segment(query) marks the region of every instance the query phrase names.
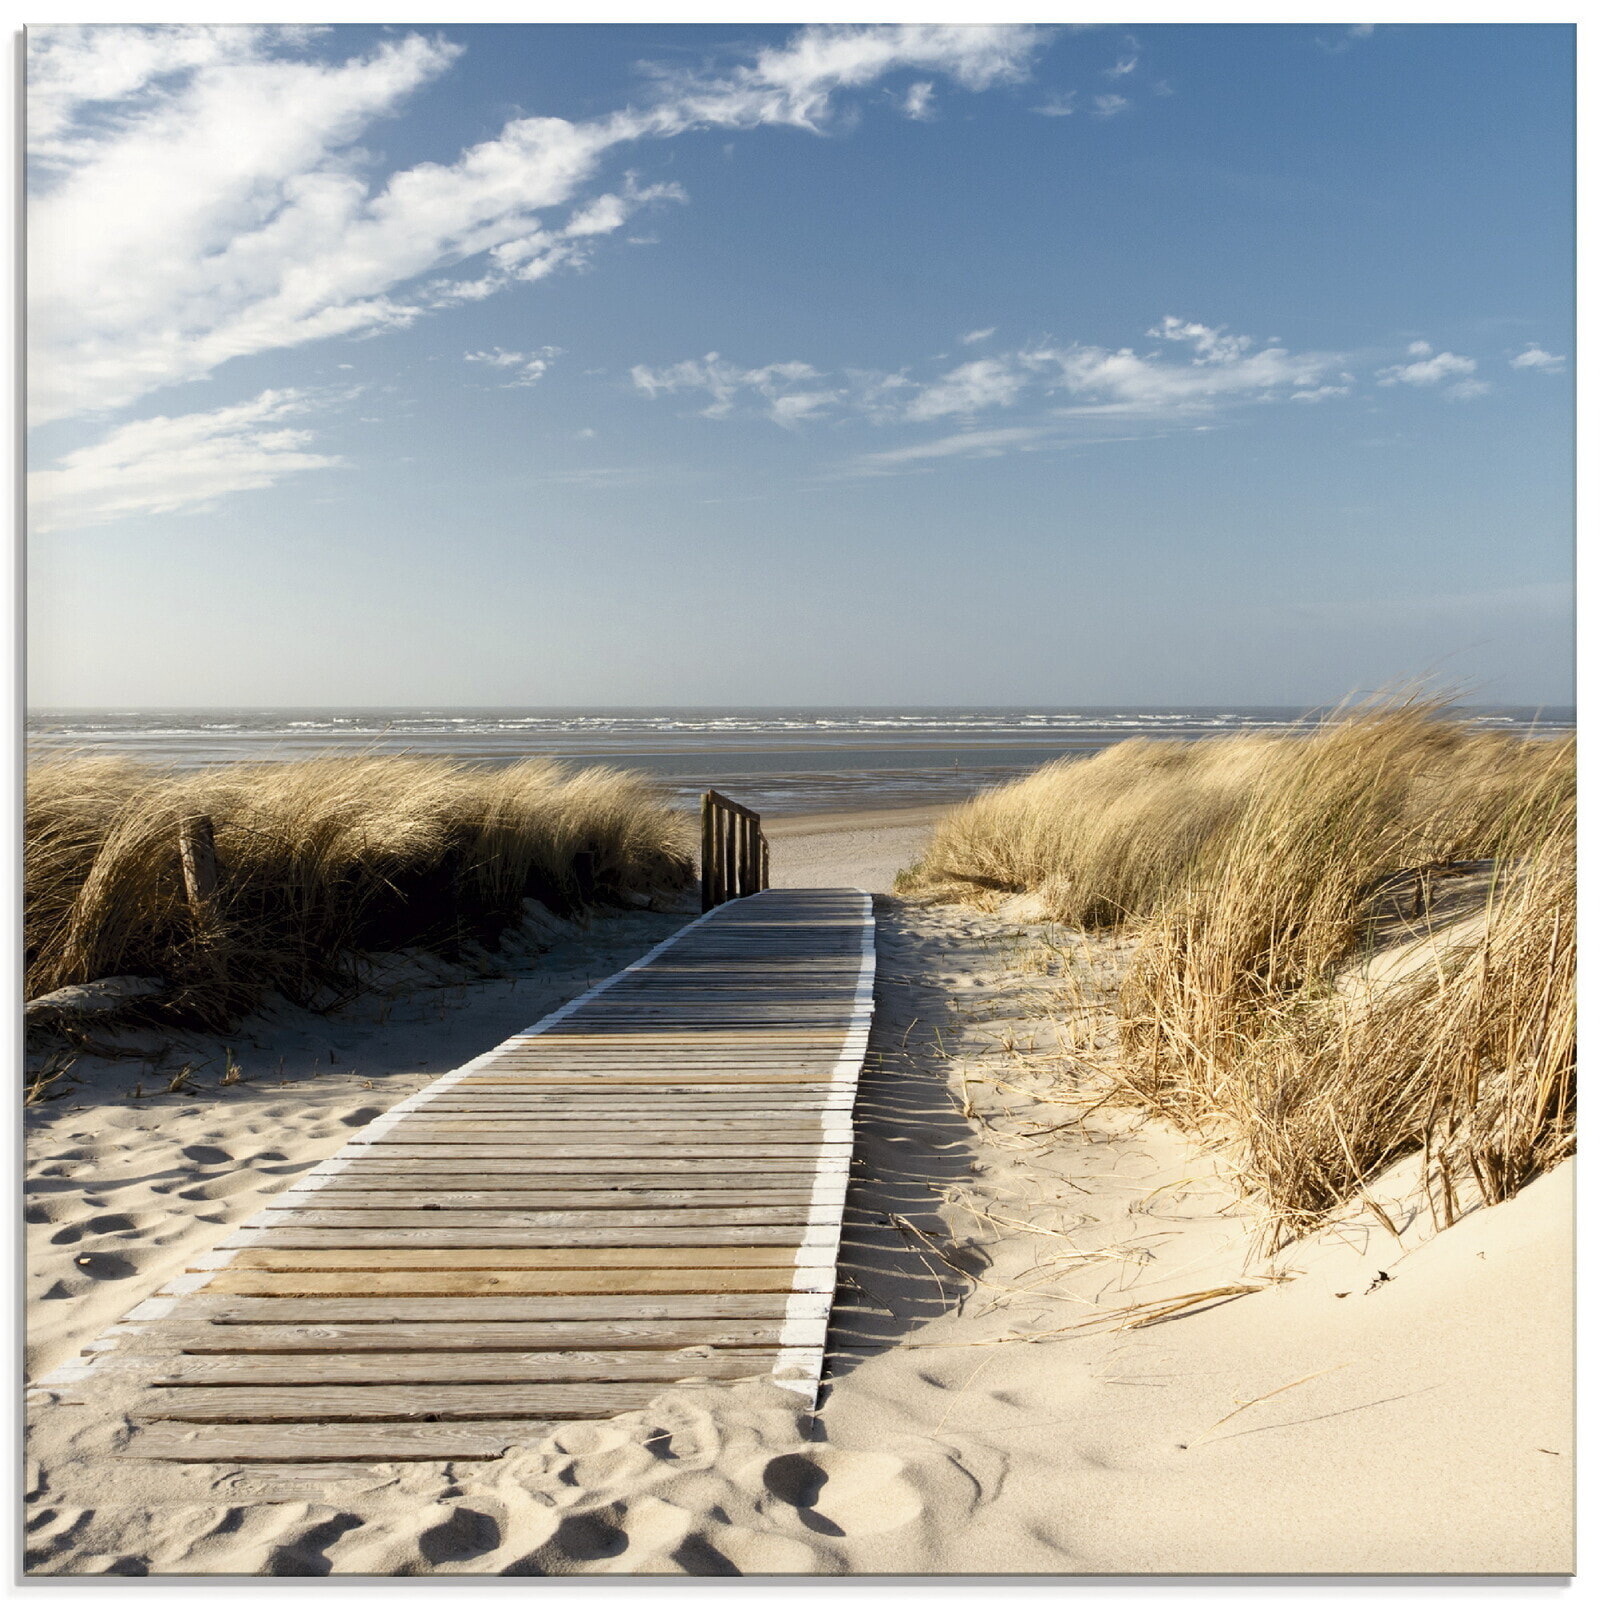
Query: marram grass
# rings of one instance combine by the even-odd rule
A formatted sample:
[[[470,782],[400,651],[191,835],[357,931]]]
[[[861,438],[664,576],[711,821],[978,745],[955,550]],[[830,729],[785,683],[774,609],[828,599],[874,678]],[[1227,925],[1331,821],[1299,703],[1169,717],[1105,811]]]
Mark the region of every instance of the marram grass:
[[[404,756],[327,757],[293,762],[237,764],[184,772],[121,758],[50,755],[29,765],[25,826],[26,993],[30,996],[109,976],[152,976],[166,985],[154,1014],[201,1025],[224,1027],[276,992],[301,1003],[322,1004],[356,992],[364,954],[421,945],[448,955],[469,940],[490,941],[520,920],[525,896],[561,912],[686,887],[694,871],[689,825],[638,775],[597,768],[573,771],[540,759],[491,770],[445,759]],[[214,903],[198,917],[185,896],[178,846],[180,823],[193,815],[213,820],[219,876]]]
[[[1119,993],[1121,1047],[1112,1071],[1124,1096],[1193,1129],[1228,1140],[1243,1181],[1287,1233],[1311,1226],[1395,1160],[1421,1152],[1436,1206],[1448,1221],[1460,1210],[1463,1184],[1498,1202],[1572,1151],[1575,1104],[1575,817],[1573,741],[1466,731],[1433,703],[1357,709],[1308,732],[1183,742],[1129,741],[1088,760],[1064,761],[966,804],[949,817],[903,888],[946,896],[1036,892],[1045,914],[1087,929],[1121,928],[1137,938]],[[1424,893],[1432,871],[1472,861],[1487,896],[1437,940]],[[1399,890],[1418,958],[1382,984],[1366,976],[1362,957]]]

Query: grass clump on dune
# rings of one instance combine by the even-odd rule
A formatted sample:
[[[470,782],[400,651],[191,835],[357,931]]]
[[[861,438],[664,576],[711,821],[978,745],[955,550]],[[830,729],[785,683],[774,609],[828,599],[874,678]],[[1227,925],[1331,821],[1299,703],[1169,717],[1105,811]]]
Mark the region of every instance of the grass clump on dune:
[[[185,773],[118,757],[48,757],[29,765],[25,832],[26,992],[30,997],[109,976],[153,977],[165,987],[153,1011],[175,1020],[222,1027],[276,992],[301,1003],[322,1004],[357,992],[363,955],[420,945],[448,955],[470,940],[491,943],[521,919],[524,896],[560,912],[685,888],[694,875],[688,824],[639,776],[597,768],[574,772],[540,759],[491,770],[433,757],[369,756],[228,765]],[[177,840],[185,817],[211,818],[219,873],[215,895],[199,915],[186,898]]]
[[[1311,1225],[1398,1158],[1422,1151],[1433,1194],[1449,1220],[1464,1180],[1496,1202],[1571,1151],[1575,1091],[1575,808],[1573,742],[1469,731],[1427,702],[1360,709],[1294,735],[1247,735],[1183,743],[1127,742],[1089,760],[1062,762],[967,804],[949,818],[907,886],[947,894],[1035,891],[1045,914],[1087,929],[1123,928],[1137,936],[1121,985],[1121,1049],[1113,1071],[1124,1094],[1186,1126],[1231,1140],[1241,1176],[1288,1232]],[[1484,890],[1443,937],[1428,909],[1431,884],[1466,863]],[[1419,957],[1380,983],[1365,964],[1394,905],[1385,939],[1410,943]]]

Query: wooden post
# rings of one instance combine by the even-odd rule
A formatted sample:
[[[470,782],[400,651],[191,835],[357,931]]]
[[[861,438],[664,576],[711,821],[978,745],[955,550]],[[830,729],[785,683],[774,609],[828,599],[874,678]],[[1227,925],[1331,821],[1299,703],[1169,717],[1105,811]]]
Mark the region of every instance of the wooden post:
[[[756,893],[758,888],[755,866],[755,850],[756,824],[750,816],[742,817],[743,825],[743,845],[741,857],[741,893],[746,896]]]
[[[712,875],[715,844],[715,810],[711,793],[707,791],[702,797],[701,818],[701,902],[702,915],[714,908],[715,904]]]
[[[181,819],[179,826],[179,850],[186,895],[191,911],[198,920],[208,919],[213,910],[218,877],[213,824],[210,816],[190,816]]]
[[[712,809],[712,849],[709,874],[711,907],[721,904],[722,837],[723,816],[720,809],[713,800]]]
[[[770,851],[766,837],[763,831],[760,841],[760,876],[759,887],[764,891],[770,887]]]
[[[597,853],[592,849],[586,848],[573,853],[573,872],[580,903],[586,905],[594,902],[597,874]]]

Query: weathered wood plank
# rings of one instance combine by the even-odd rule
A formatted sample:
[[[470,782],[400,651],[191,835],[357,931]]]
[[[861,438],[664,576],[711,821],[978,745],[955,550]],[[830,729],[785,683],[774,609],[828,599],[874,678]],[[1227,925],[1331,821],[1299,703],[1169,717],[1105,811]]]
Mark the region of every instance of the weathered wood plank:
[[[569,1236],[595,1243],[595,1229],[695,1230],[722,1227],[805,1225],[810,1209],[803,1205],[757,1209],[746,1207],[673,1208],[668,1211],[621,1209],[581,1210],[445,1209],[431,1203],[410,1208],[357,1206],[337,1207],[295,1207],[287,1218],[266,1212],[258,1213],[251,1223],[277,1222],[272,1234],[276,1239],[284,1227],[300,1230],[394,1229],[418,1227],[443,1231],[566,1231]]]
[[[692,1176],[695,1184],[709,1183],[714,1174],[785,1175],[815,1172],[818,1157],[768,1153],[761,1160],[750,1154],[691,1157],[635,1151],[628,1155],[552,1156],[543,1159],[496,1155],[492,1163],[495,1177],[556,1177],[609,1175],[619,1179],[635,1174]],[[487,1165],[480,1149],[473,1157],[438,1154],[428,1157],[412,1154],[403,1158],[381,1154],[351,1159],[351,1168],[366,1168],[370,1175],[414,1174],[424,1176],[484,1175]]]
[[[393,1176],[373,1179],[341,1174],[313,1192],[293,1191],[271,1199],[267,1204],[292,1209],[303,1199],[312,1199],[317,1206],[387,1208],[417,1205],[425,1209],[507,1209],[533,1211],[559,1209],[580,1213],[647,1207],[659,1210],[737,1205],[742,1208],[805,1206],[812,1190],[809,1183],[785,1187],[752,1188],[746,1176],[733,1176],[715,1186],[688,1188],[658,1188],[648,1174],[636,1181],[605,1177],[585,1188],[535,1188],[516,1176],[503,1180],[503,1187],[491,1187],[492,1177],[480,1177],[474,1189],[441,1189],[433,1179]],[[559,1175],[552,1175],[551,1183],[571,1181]]]
[[[559,1295],[722,1294],[783,1293],[790,1291],[795,1281],[795,1268],[709,1268],[650,1270],[641,1267],[618,1269],[359,1271],[307,1271],[219,1270],[194,1292],[236,1295],[298,1297]]]
[[[554,1420],[606,1417],[648,1404],[661,1390],[660,1382],[596,1382],[587,1383],[360,1385],[228,1387],[148,1390],[132,1414],[139,1420],[184,1420],[196,1422],[289,1421],[411,1421]]]
[[[725,1166],[699,1161],[680,1170],[655,1165],[596,1168],[580,1165],[574,1171],[551,1171],[534,1162],[532,1171],[483,1171],[482,1163],[445,1176],[460,1182],[444,1182],[435,1163],[390,1162],[396,1171],[386,1171],[370,1162],[355,1162],[328,1177],[316,1194],[370,1194],[429,1189],[441,1194],[558,1194],[627,1195],[627,1205],[655,1205],[657,1194],[711,1194],[733,1190],[804,1197],[809,1192],[816,1163],[796,1162],[758,1183],[747,1161]]]
[[[154,1326],[141,1338],[140,1352],[199,1355],[245,1353],[341,1352],[558,1351],[681,1349],[692,1345],[776,1351],[786,1323],[781,1315],[763,1320],[719,1320],[710,1318],[511,1321],[308,1322],[236,1324],[177,1319]],[[824,1324],[820,1314],[810,1324],[820,1337]]]
[[[170,1357],[170,1366],[149,1380],[159,1389],[217,1386],[386,1385],[618,1381],[669,1383],[684,1378],[725,1379],[764,1375],[773,1369],[777,1349],[709,1352],[674,1350],[483,1351],[467,1348],[443,1352],[320,1353],[308,1351]]]
[[[438,1424],[293,1424],[191,1426],[162,1422],[141,1426],[122,1452],[136,1458],[195,1462],[250,1463],[400,1462],[446,1460],[490,1460],[500,1458],[511,1445],[538,1440],[549,1428],[508,1424],[489,1426]]]
[[[438,1296],[413,1298],[372,1296],[358,1299],[305,1297],[292,1300],[238,1296],[215,1290],[203,1296],[182,1296],[163,1301],[163,1324],[184,1320],[205,1322],[221,1327],[291,1323],[354,1322],[396,1324],[436,1322],[518,1321],[532,1324],[577,1321],[606,1322],[621,1319],[654,1324],[686,1319],[783,1319],[791,1304],[787,1292],[686,1293],[498,1296],[487,1298]]]
[[[311,1250],[249,1246],[235,1252],[228,1270],[267,1272],[351,1271],[402,1272],[491,1270],[506,1271],[590,1270],[640,1268],[663,1271],[680,1269],[790,1267],[794,1261],[794,1248],[766,1246],[577,1247],[466,1249],[430,1248],[332,1248]]]
[[[580,1241],[586,1246],[658,1246],[675,1250],[689,1246],[787,1246],[791,1252],[800,1245],[805,1230],[803,1222],[772,1226],[755,1224],[714,1227],[687,1221],[680,1225],[619,1227],[571,1222],[553,1227],[484,1226],[443,1228],[412,1225],[381,1227],[346,1220],[331,1226],[278,1225],[260,1230],[261,1238],[250,1241],[252,1249],[270,1239],[277,1248],[325,1250],[329,1247],[375,1249],[427,1246],[453,1249],[492,1249],[498,1255],[506,1247],[556,1247]]]

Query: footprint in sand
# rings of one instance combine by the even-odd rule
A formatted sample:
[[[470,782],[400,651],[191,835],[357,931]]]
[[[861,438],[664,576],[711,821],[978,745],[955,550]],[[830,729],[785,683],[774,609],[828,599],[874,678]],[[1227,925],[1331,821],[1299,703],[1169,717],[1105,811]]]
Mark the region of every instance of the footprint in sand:
[[[138,1268],[119,1252],[90,1252],[73,1256],[73,1265],[86,1277],[102,1281],[108,1281],[126,1278],[133,1275]]]
[[[430,1562],[436,1564],[466,1562],[488,1554],[500,1546],[502,1538],[500,1523],[491,1515],[464,1505],[455,1505],[444,1512],[440,1519],[421,1531],[417,1542],[420,1553]]]
[[[196,1144],[183,1147],[180,1153],[188,1160],[198,1165],[216,1165],[231,1162],[234,1158],[229,1151],[218,1146]]]
[[[763,1469],[762,1483],[774,1499],[792,1508],[803,1525],[812,1531],[836,1537],[853,1537],[890,1531],[918,1517],[924,1510],[923,1498],[902,1476],[906,1463],[896,1456],[819,1447],[772,1458]]]
[[[178,1197],[187,1200],[196,1201],[222,1199],[253,1187],[258,1180],[256,1174],[241,1170],[222,1175],[179,1190]]]
[[[627,1503],[619,1502],[563,1518],[550,1541],[534,1555],[545,1563],[541,1570],[551,1574],[596,1570],[589,1565],[603,1563],[605,1572],[680,1571],[669,1553],[682,1545],[694,1519],[689,1511],[648,1495]]]
[[[382,1108],[377,1106],[362,1106],[355,1109],[338,1119],[341,1124],[350,1127],[358,1127],[366,1125],[382,1114]]]

